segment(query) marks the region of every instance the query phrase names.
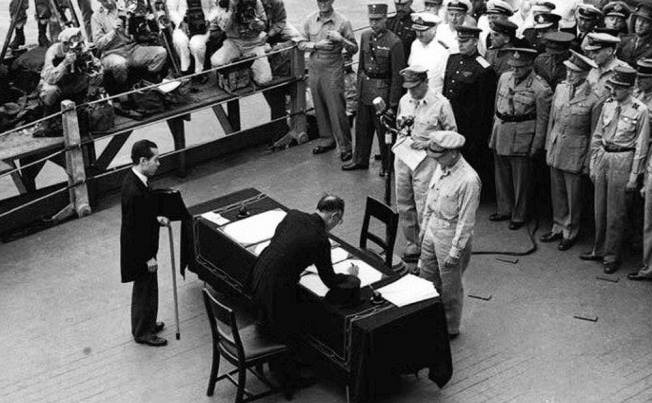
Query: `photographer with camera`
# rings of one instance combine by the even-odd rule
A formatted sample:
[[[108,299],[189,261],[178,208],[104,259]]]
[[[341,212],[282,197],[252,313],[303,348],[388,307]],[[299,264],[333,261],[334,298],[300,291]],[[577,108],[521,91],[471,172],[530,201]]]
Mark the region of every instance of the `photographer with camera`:
[[[234,60],[243,57],[264,56],[267,36],[266,30],[267,26],[267,17],[261,0],[218,0],[217,24],[226,34],[226,39],[220,49],[211,56],[211,63],[213,67],[219,67],[230,63]],[[272,79],[271,68],[267,57],[262,57],[255,60],[251,66],[254,81],[259,85],[267,85]]]
[[[161,82],[161,75],[166,63],[167,55],[166,48],[159,46],[145,46],[137,44],[128,33],[125,27],[126,16],[120,15],[115,0],[99,0],[101,6],[93,16],[92,21],[94,42],[101,55],[101,61],[105,71],[111,73],[117,88],[111,88],[112,92],[120,92],[127,89],[129,68],[145,68],[149,75],[146,79],[153,82]]]
[[[44,115],[47,116],[60,110],[60,102],[65,99],[69,99],[79,104],[86,102],[90,84],[99,85],[102,79],[102,66],[99,60],[95,58],[85,44],[79,28],[66,28],[58,37],[59,41],[49,47],[46,53],[39,88],[39,97],[44,106]],[[38,135],[60,135],[58,129],[60,119],[48,119],[44,124],[43,131]]]
[[[176,52],[179,57],[180,63],[181,74],[184,75],[190,74],[191,54],[194,59],[194,74],[203,71],[206,52],[207,42],[209,38],[209,22],[215,18],[217,10],[215,2],[208,0],[167,0],[167,6],[169,13],[169,18],[174,25],[174,30],[172,34],[172,39]],[[194,78],[195,82],[204,83],[209,80],[207,75],[202,75]]]

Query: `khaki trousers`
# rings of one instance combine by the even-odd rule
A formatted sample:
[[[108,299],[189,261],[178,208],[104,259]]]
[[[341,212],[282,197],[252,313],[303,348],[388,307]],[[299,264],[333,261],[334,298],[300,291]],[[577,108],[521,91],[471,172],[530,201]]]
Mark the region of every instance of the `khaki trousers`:
[[[551,188],[551,194],[553,214],[553,224],[551,232],[556,234],[561,233],[565,239],[574,240],[577,236],[579,232],[582,207],[583,190],[581,174],[566,172],[552,167],[550,168]]]

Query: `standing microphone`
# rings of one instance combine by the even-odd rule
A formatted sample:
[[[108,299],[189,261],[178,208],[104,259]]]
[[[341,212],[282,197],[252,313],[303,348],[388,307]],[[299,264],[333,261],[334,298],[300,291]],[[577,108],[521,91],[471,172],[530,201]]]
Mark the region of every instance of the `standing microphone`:
[[[377,98],[373,99],[372,103],[375,109],[376,113],[377,116],[381,116],[386,110],[387,106],[383,98],[381,97],[375,97]]]
[[[391,145],[393,142],[392,134],[385,119],[391,119],[389,111],[388,111],[386,103],[382,97],[376,97],[372,102],[377,115],[381,122],[385,125],[388,130],[385,131],[385,145]]]

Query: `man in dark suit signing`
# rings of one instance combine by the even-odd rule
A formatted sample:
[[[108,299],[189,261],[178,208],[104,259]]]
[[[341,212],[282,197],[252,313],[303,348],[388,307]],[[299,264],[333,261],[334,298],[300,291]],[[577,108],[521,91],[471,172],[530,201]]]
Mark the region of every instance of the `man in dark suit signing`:
[[[271,368],[280,377],[281,383],[292,388],[300,388],[308,386],[314,382],[314,378],[302,378],[299,373],[296,351],[300,327],[297,305],[297,289],[301,274],[307,267],[314,264],[322,281],[328,288],[332,289],[350,280],[350,276],[357,276],[358,268],[353,264],[349,269],[349,275],[335,273],[331,262],[331,247],[328,237],[328,232],[341,223],[344,212],[344,201],[337,196],[327,195],[319,200],[315,214],[311,214],[291,209],[279,224],[269,245],[263,250],[254,266],[251,276],[251,289],[257,306],[261,314],[260,324],[264,331],[277,340],[288,345],[291,355],[286,362],[280,362]]]
[[[155,173],[160,165],[157,145],[149,140],[140,140],[133,145],[131,155],[133,166],[126,174],[123,182],[121,194],[122,219],[121,230],[121,278],[123,283],[133,282],[131,315],[132,335],[137,343],[153,346],[163,346],[167,344],[167,340],[156,335],[165,325],[161,322],[156,322],[158,307],[157,256],[159,241],[159,227],[169,225],[169,218],[157,216],[156,200],[149,186],[149,180]]]
[[[341,223],[344,212],[344,201],[337,196],[327,195],[319,200],[316,212],[311,214],[295,210],[288,211],[286,216],[279,224],[269,246],[264,249],[253,268],[251,286],[255,301],[261,311],[263,325],[276,339],[292,345],[299,330],[296,295],[301,273],[309,266],[314,264],[323,283],[331,289],[347,280],[347,274],[335,274],[331,260],[331,247],[328,237],[328,232]],[[348,274],[357,275],[357,267],[352,266]]]

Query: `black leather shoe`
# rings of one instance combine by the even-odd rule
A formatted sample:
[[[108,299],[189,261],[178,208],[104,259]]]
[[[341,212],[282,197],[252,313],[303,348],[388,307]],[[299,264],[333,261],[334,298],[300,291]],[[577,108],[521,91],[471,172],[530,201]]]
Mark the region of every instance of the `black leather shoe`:
[[[448,334],[449,340],[453,340],[457,338],[458,336],[459,338],[459,333],[450,334],[450,333]]]
[[[374,160],[378,161],[382,160],[382,158],[381,154],[375,154],[373,158],[374,158]]]
[[[366,166],[353,162],[349,162],[349,163],[342,165],[341,169],[345,171],[360,170],[364,170],[368,169],[368,166]]]
[[[638,270],[637,272],[633,272],[628,274],[627,277],[629,280],[638,281],[652,281],[652,277],[642,276],[640,276]]]
[[[345,153],[341,153],[340,156],[341,161],[344,162],[348,161],[352,159],[352,153],[350,152],[343,152]]]
[[[517,222],[511,221],[508,227],[511,230],[517,230],[524,226],[526,224],[523,222]]]
[[[151,336],[143,338],[137,339],[135,339],[136,342],[140,344],[146,344],[146,345],[158,347],[167,345],[167,340],[163,338],[153,335],[151,335]]]
[[[312,153],[315,154],[321,154],[332,150],[336,148],[336,146],[334,142],[333,144],[324,146],[323,145],[319,145],[314,148],[313,147]]]
[[[156,322],[154,330],[155,333],[159,333],[160,332],[164,329],[165,325],[165,323],[163,322]]]
[[[603,270],[605,274],[612,274],[616,272],[619,268],[619,267],[618,263],[614,262],[611,262],[607,263],[603,263]]]
[[[383,168],[382,167],[379,171],[379,176],[381,177],[385,177],[387,175],[387,171]]]
[[[562,239],[562,235],[563,234],[559,233],[547,232],[549,233],[544,234],[540,237],[540,241],[544,243],[547,243],[555,241]]]
[[[595,255],[592,251],[590,252],[584,253],[579,256],[579,257],[581,260],[590,261],[602,261],[602,256]]]
[[[511,217],[512,216],[496,213],[489,215],[489,220],[494,222],[505,221],[511,218]]]
[[[563,251],[565,251],[569,249],[574,245],[575,241],[576,240],[567,239],[565,238],[561,240],[558,246],[558,250]]]

